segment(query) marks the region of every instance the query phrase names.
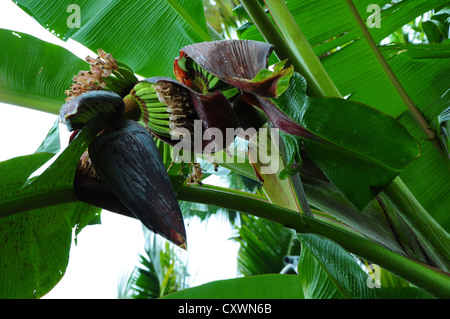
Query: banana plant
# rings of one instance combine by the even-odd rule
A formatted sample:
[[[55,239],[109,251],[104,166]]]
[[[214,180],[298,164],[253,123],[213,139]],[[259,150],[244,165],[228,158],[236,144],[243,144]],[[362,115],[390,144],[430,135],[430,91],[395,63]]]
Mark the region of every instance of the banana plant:
[[[61,17],[65,12],[67,3],[16,1],[42,25],[48,25],[64,40],[71,38],[94,50],[101,48],[121,62],[123,74],[107,69],[103,81],[85,82],[93,75],[78,72],[99,61],[81,61],[65,50],[27,35],[5,30],[0,31],[2,71],[0,97],[3,101],[58,114],[64,104],[62,116],[70,129],[82,129],[54,163],[37,178],[28,177],[56,153],[47,151],[55,129],[35,154],[2,162],[0,168],[7,178],[2,187],[0,207],[2,236],[13,238],[0,248],[2,267],[9,269],[24,267],[25,283],[16,276],[1,277],[3,297],[41,297],[61,279],[61,269],[65,269],[72,227],[83,228],[98,211],[92,204],[127,215],[142,218],[133,196],[138,197],[128,180],[136,171],[151,175],[157,170],[162,176],[163,166],[135,168],[112,150],[117,146],[141,145],[142,152],[128,156],[135,159],[154,156],[156,151],[147,129],[163,142],[173,143],[172,137],[192,119],[200,120],[202,128],[234,128],[244,123],[250,127],[260,127],[264,123],[281,131],[280,156],[284,174],[266,177],[258,171],[261,163],[223,164],[228,168],[263,182],[264,195],[217,187],[184,182],[183,170],[169,171],[176,199],[220,206],[267,219],[294,230],[302,243],[301,284],[293,284],[293,277],[278,275],[211,284],[215,292],[227,286],[252,288],[262,284],[276,287],[281,282],[293,287],[293,297],[324,297],[310,289],[317,284],[340,283],[329,295],[347,298],[370,298],[390,295],[360,284],[365,275],[351,260],[350,253],[396,275],[434,297],[449,297],[448,219],[445,208],[448,203],[448,169],[439,140],[429,127],[428,118],[441,114],[448,82],[445,76],[446,46],[420,48],[405,46],[379,48],[374,44],[417,16],[440,5],[442,1],[424,1],[419,5],[381,1],[384,28],[368,30],[361,21],[367,17],[367,2],[320,3],[320,15],[312,14],[317,4],[306,2],[266,0],[264,9],[260,1],[244,0],[235,12],[249,21],[238,33],[242,41],[212,41],[200,1],[135,1],[132,5],[117,1],[92,4],[78,0],[82,13],[91,22],[78,29],[69,28]],[[346,293],[353,284],[340,277],[312,276],[307,270],[317,264],[326,267],[323,257],[329,256],[338,250],[337,262],[329,265],[346,267],[361,290]],[[80,160],[93,161],[94,171],[101,178],[90,188],[112,200],[100,201],[79,191],[80,179],[77,170]],[[41,229],[37,240],[15,234],[13,224]],[[413,72],[420,72],[422,80],[434,84],[432,90],[411,80]],[[187,103],[187,109],[171,107],[169,99],[173,95]],[[32,256],[53,256],[51,266],[42,271],[42,260]],[[65,245],[56,255],[57,245],[48,235],[63,237]],[[225,140],[213,151],[226,153],[231,141]],[[129,83],[125,75],[139,74],[144,80]],[[32,253],[11,255],[13,246]],[[66,213],[53,221],[52,217],[61,209]],[[134,18],[147,10],[149,14],[138,21]],[[166,24],[157,27],[163,12]],[[32,59],[18,59],[31,51]],[[153,195],[143,192],[146,204]],[[29,74],[39,74],[37,85]],[[14,57],[21,63],[5,63]],[[196,296],[196,291],[186,290],[186,294]],[[123,39],[119,47],[116,42],[117,37]],[[108,96],[110,102],[98,104]],[[411,296],[419,296],[414,287]],[[188,26],[180,33],[179,25]],[[194,153],[203,151],[204,143]],[[148,11],[148,6],[160,9]]]

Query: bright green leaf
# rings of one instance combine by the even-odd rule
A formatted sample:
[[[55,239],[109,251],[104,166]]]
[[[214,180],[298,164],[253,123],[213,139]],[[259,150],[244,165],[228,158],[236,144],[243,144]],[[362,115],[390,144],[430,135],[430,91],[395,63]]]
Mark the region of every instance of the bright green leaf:
[[[59,152],[60,148],[60,144],[59,125],[59,119],[60,118],[56,119],[54,124],[53,127],[52,127],[44,140],[36,151],[35,153],[46,152],[55,154]]]
[[[173,60],[178,54],[180,48],[192,43],[210,40],[203,11],[203,2],[199,0],[149,0],[127,1],[112,0],[108,1],[66,0],[55,2],[51,0],[20,0],[15,2],[43,26],[64,40],[71,38],[79,42],[95,52],[100,48],[113,54],[113,57],[129,66],[137,73],[145,77],[156,76],[172,76]],[[80,28],[72,27],[78,13],[80,18]]]
[[[306,83],[300,75],[294,73],[289,89],[276,101],[281,109],[288,115],[308,130],[329,143],[320,143],[305,139],[306,151],[316,165],[320,168],[336,187],[342,191],[358,208],[362,209],[369,203],[372,198],[396,177],[407,165],[419,155],[418,144],[396,120],[366,105],[337,98],[312,98],[305,95]]]
[[[224,280],[219,280],[164,296],[163,299],[303,299],[303,295],[299,279],[296,275],[290,275],[272,274],[270,275],[262,275]]]
[[[0,101],[56,114],[64,103],[65,95],[65,90],[69,89],[73,77],[80,70],[88,70],[88,64],[65,49],[38,39],[29,35],[4,29],[0,29],[0,82]]]

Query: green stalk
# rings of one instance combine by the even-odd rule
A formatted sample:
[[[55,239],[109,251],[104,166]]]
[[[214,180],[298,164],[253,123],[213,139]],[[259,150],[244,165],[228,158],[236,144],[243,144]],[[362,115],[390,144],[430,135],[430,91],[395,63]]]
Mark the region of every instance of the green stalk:
[[[259,4],[258,0],[240,0],[242,5],[248,14],[255,26],[256,26],[267,42],[275,46],[275,53],[280,60],[290,59],[292,64],[296,62],[289,58],[293,55],[290,46],[286,46],[284,39],[273,24],[269,17],[266,13],[262,6]]]
[[[280,39],[278,31],[267,16],[257,0],[240,0],[267,42],[276,44],[275,52],[282,52],[283,58],[289,57],[296,70],[306,78],[308,85],[317,96],[329,96],[342,97],[334,84],[323,68],[319,66],[320,62],[299,28],[287,7],[282,0],[264,0],[276,24],[284,36]],[[395,202],[399,212],[412,228],[420,233],[422,238],[427,238],[423,249],[432,249],[427,253],[438,258],[437,264],[441,264],[438,259],[448,259],[448,254],[445,249],[439,247],[443,245],[442,239],[448,238],[448,234],[424,210],[417,201],[410,202],[406,199],[413,196],[398,176],[383,192],[391,201]],[[425,125],[423,117],[413,104],[404,90],[401,86],[384,58],[379,62],[384,64],[384,68],[394,85],[402,93],[399,93],[405,101],[421,126],[428,136],[432,137],[433,132],[427,128],[429,124]],[[378,48],[373,44],[372,49],[379,53]],[[427,217],[423,217],[420,212],[425,212]],[[438,252],[442,255],[438,256],[434,252]],[[371,39],[370,34],[366,39]],[[261,25],[262,23],[271,25]]]
[[[292,49],[294,58],[299,65],[296,70],[303,75],[307,81],[308,86],[313,86],[311,95],[321,96],[340,97],[340,93],[326,71],[304,35],[300,29],[289,9],[283,0],[264,0],[264,1],[277,25],[285,39],[288,46]]]
[[[382,197],[396,207],[400,215],[415,232],[424,248],[425,252],[435,265],[441,269],[446,271],[450,271],[450,236],[429,214],[418,202],[401,179],[398,179],[388,187],[384,193],[382,193]]]
[[[377,264],[389,271],[405,279],[438,298],[450,298],[450,275],[397,254],[367,239],[307,216],[299,217],[299,213],[268,203],[266,201],[246,196],[246,197],[219,188],[209,189],[205,186],[201,187],[192,187],[182,186],[177,195],[179,200],[203,203],[235,210],[279,223],[300,233],[312,233],[324,236],[336,242],[348,251]]]
[[[309,204],[307,198],[303,185],[300,174],[296,174],[289,177],[292,186],[292,190],[295,196],[297,202],[300,208],[302,213],[314,219],[314,217]],[[286,149],[282,139],[280,139],[279,151],[282,155],[280,159],[283,163],[285,168],[288,164],[285,160],[287,158]]]
[[[240,0],[243,6],[258,29],[265,38],[267,42],[273,44],[275,47],[275,53],[280,60],[290,59],[295,69],[302,69],[302,64],[296,58],[295,52],[286,43],[282,35],[277,30],[268,16],[257,0]],[[311,217],[313,216],[307,200],[299,174],[295,174],[297,175],[290,177],[292,187],[292,191],[301,211]],[[316,89],[314,86],[308,86],[308,89],[311,89],[313,94]],[[282,144],[279,148],[284,148]],[[282,159],[287,158],[282,155]]]
[[[1,218],[28,211],[46,207],[56,205],[74,202],[78,201],[78,199],[74,193],[73,186],[71,185],[65,188],[48,191],[49,190],[35,192],[15,197],[11,200],[7,201],[0,202],[0,218]]]
[[[267,16],[264,10],[259,4],[257,0],[240,0],[249,15],[268,43],[275,45],[275,51],[280,59],[284,59],[289,58],[296,71],[303,75],[308,83],[308,93],[312,96],[324,96],[341,97],[339,92],[325,70],[305,37],[299,28],[294,18],[285,4],[283,0],[264,0],[272,16],[280,31],[279,32]]]
[[[445,158],[443,151],[438,141],[435,131],[430,126],[427,121],[411,99],[388,64],[371,35],[364,22],[360,16],[352,0],[346,0],[349,8],[358,26],[362,32],[377,60],[408,109],[409,112],[418,125],[440,154]]]

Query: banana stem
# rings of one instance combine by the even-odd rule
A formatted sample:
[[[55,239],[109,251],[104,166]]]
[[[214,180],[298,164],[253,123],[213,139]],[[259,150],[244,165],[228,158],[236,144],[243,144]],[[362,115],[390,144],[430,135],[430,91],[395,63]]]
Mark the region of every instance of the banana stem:
[[[287,6],[283,0],[264,0],[267,7],[285,40],[288,47],[291,48],[292,53],[291,57],[295,62],[294,66],[299,73],[302,74],[307,81],[308,85],[312,87],[310,93],[313,96],[319,96],[342,97],[326,71],[301,30]]]
[[[322,96],[341,97],[340,93],[325,70],[305,37],[299,28],[294,18],[285,4],[282,0],[264,0],[279,30],[275,26],[257,0],[241,0],[242,4],[252,20],[267,42],[275,45],[275,52],[280,60],[289,59],[296,71],[303,75],[308,83],[307,93],[311,96]]]
[[[283,36],[282,37],[278,31],[259,4],[257,0],[240,0],[244,7],[266,40],[276,46],[275,51],[283,58],[289,58],[294,67],[305,77],[311,90],[306,93],[309,95],[342,97],[331,79],[322,67],[320,62],[299,28],[288,8],[282,0],[264,0],[275,22]],[[448,234],[427,214],[428,217],[424,225],[420,224],[423,219],[419,212],[424,210],[416,200],[410,202],[404,199],[413,196],[401,179],[399,176],[382,192],[387,196],[383,199],[395,202],[399,212],[410,225],[414,226],[414,230],[424,234],[433,233],[438,235],[429,237],[425,236],[421,240],[426,239],[424,249],[429,250],[426,255],[433,255],[438,258],[437,264],[443,265],[438,260],[449,256],[447,252],[438,247],[444,243],[438,238],[447,238]],[[441,149],[434,138],[434,132],[412,102],[385,60],[364,25],[351,0],[347,0],[353,13],[357,19],[358,24],[365,34],[368,41],[387,75],[404,100],[416,120],[422,129],[432,140],[436,148],[442,153]]]
[[[178,192],[177,196],[179,200],[195,202],[222,207],[239,211],[279,223],[300,233],[313,233],[324,236],[335,241],[345,249],[386,269],[410,282],[438,298],[450,298],[450,278],[448,274],[428,266],[419,263],[400,255],[369,240],[307,216],[300,219],[297,212],[280,207],[255,198],[247,197],[218,188],[210,189],[206,186],[200,187],[192,187],[182,186]]]
[[[38,192],[24,195],[25,196],[16,197],[12,200],[0,203],[0,218],[1,218],[28,211],[46,207],[49,206],[74,202],[78,201],[74,193],[73,187],[71,185],[70,187],[51,191]]]
[[[445,271],[450,271],[450,236],[429,214],[417,201],[401,179],[398,178],[391,183],[382,194],[382,197],[396,207],[398,212],[402,217],[415,232],[424,248],[424,252],[428,255],[432,262],[431,264]]]
[[[255,26],[256,26],[267,42],[275,46],[275,53],[280,60],[290,59],[293,64],[295,63],[290,57],[292,56],[292,52],[289,46],[286,46],[284,39],[276,28],[263,8],[257,0],[240,0],[242,5],[248,14]]]

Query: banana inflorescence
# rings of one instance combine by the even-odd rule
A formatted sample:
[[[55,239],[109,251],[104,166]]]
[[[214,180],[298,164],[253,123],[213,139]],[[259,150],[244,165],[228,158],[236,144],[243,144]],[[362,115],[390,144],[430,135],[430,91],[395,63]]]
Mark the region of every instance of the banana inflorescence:
[[[149,127],[154,133],[168,138],[172,137],[176,138],[180,138],[180,128],[186,129],[193,131],[193,122],[195,114],[195,110],[191,100],[186,91],[170,83],[165,82],[156,84],[144,81],[135,85],[128,96],[124,99],[133,99],[140,109],[140,114],[137,120],[143,125]]]
[[[114,131],[101,133],[89,146],[89,155],[96,171],[101,180],[111,192],[115,194],[124,205],[150,230],[163,236],[181,247],[185,247],[186,237],[183,219],[172,185],[152,136],[143,126],[131,120],[121,120],[116,123]]]

